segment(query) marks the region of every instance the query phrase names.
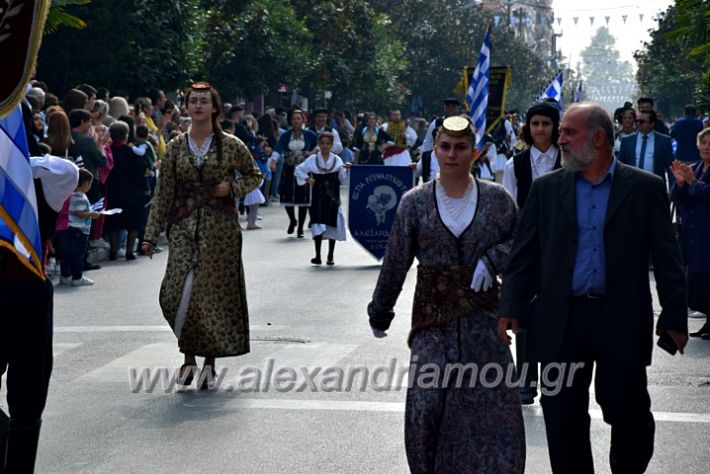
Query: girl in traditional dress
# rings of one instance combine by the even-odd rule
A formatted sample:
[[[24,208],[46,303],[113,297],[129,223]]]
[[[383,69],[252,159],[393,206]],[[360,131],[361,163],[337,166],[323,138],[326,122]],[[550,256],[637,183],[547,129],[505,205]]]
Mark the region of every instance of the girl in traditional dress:
[[[355,160],[355,164],[374,165],[382,165],[382,151],[388,147],[393,141],[385,130],[377,126],[377,116],[373,113],[366,114],[366,124],[361,131],[356,133],[355,142],[355,146],[358,150],[357,156]]]
[[[334,135],[330,132],[322,132],[318,138],[319,153],[309,157],[302,163],[296,167],[295,174],[299,185],[308,184],[312,186],[311,212],[312,224],[311,230],[315,244],[315,258],[311,259],[311,263],[315,265],[321,265],[321,245],[324,237],[328,239],[328,252],[326,265],[334,265],[334,250],[336,240],[345,241],[346,235],[344,214],[340,205],[340,184],[344,184],[347,179],[347,171],[351,164],[343,164],[341,158],[331,152],[334,141]]]
[[[513,200],[500,185],[478,180],[470,174],[474,153],[475,134],[468,118],[454,116],[446,119],[436,137],[435,151],[440,167],[439,177],[406,193],[399,204],[372,302],[368,306],[371,327],[376,337],[384,337],[394,315],[393,309],[414,258],[419,261],[410,335],[411,358],[405,417],[405,442],[409,466],[413,473],[455,472],[468,473],[523,473],[525,458],[525,441],[523,421],[517,387],[507,380],[516,378],[510,349],[498,339],[496,311],[499,297],[496,277],[507,265],[518,211]],[[500,370],[505,377],[497,379]]]
[[[187,109],[191,119],[190,129],[170,142],[163,159],[142,247],[147,256],[152,256],[160,233],[165,229],[170,244],[167,267],[160,291],[160,302],[163,313],[177,337],[180,350],[184,355],[184,363],[180,371],[180,385],[190,385],[196,369],[196,356],[205,357],[201,387],[206,389],[215,376],[215,358],[241,355],[249,352],[248,314],[241,254],[241,233],[235,199],[256,188],[262,177],[248,149],[235,137],[223,133],[217,121],[221,111],[221,100],[216,90],[206,83],[195,83],[186,96]]]
[[[305,116],[301,110],[296,109],[291,112],[290,122],[292,128],[280,136],[270,159],[270,166],[272,171],[276,171],[276,164],[280,158],[283,158],[283,168],[280,183],[280,202],[285,205],[285,209],[290,220],[287,234],[292,235],[297,226],[297,238],[304,238],[303,228],[308,209],[310,205],[310,194],[307,186],[298,184],[294,173],[296,166],[304,162],[307,157],[312,154],[317,142],[317,135],[313,132],[303,128]],[[297,221],[294,210],[295,205],[299,208]]]

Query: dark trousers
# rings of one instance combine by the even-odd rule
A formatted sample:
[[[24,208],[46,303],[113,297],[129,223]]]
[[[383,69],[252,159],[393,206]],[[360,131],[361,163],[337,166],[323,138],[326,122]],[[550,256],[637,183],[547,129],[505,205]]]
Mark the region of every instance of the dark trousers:
[[[515,336],[516,362],[517,372],[522,379],[521,393],[537,394],[538,382],[539,377],[538,368],[538,363],[528,361],[525,353],[526,351],[526,331],[523,329],[519,329]]]
[[[83,274],[84,260],[89,241],[89,234],[83,233],[80,229],[69,227],[58,234],[61,250],[61,276],[65,278],[70,276],[75,280],[81,279]]]
[[[652,456],[655,430],[654,420],[650,410],[650,399],[647,389],[646,367],[642,365],[626,365],[614,360],[605,341],[601,320],[604,309],[604,299],[572,298],[565,340],[556,362],[543,365],[541,402],[545,420],[550,460],[553,473],[594,473],[590,436],[589,391],[593,368],[596,363],[595,389],[596,399],[602,410],[604,421],[611,425],[610,467],[613,473],[631,474],[644,472]],[[573,372],[570,363],[584,363],[582,367]],[[554,390],[560,388],[559,380],[565,380],[560,391],[555,395]],[[564,367],[558,363],[568,363]]]
[[[41,419],[47,398],[49,381],[52,369],[53,287],[50,280],[43,281],[0,283],[0,300],[2,307],[0,314],[0,377],[7,369],[7,401],[10,418],[7,440],[7,473],[16,473],[32,472],[35,459]],[[0,459],[0,473],[2,470],[5,459]]]

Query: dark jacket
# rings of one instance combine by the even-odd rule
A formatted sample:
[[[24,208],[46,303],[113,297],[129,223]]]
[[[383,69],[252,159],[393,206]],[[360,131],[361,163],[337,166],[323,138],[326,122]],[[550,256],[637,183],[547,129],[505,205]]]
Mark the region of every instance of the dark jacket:
[[[672,179],[669,169],[673,161],[673,151],[670,136],[653,131],[654,139],[654,167],[653,172],[664,180],[668,179]],[[639,133],[622,138],[618,158],[620,162],[636,167],[637,165],[636,154],[636,147]]]
[[[703,122],[693,116],[684,116],[676,121],[673,125],[670,135],[677,143],[676,155],[677,159],[686,162],[694,162],[700,159],[699,151],[697,145],[697,136],[703,129]]]
[[[702,173],[703,162],[701,161],[692,167],[698,180],[693,186],[684,185],[681,189],[674,184],[671,190],[671,200],[679,206],[682,225],[683,250],[688,273],[710,272],[710,251],[708,251],[708,243],[710,243],[710,169]]]
[[[605,293],[606,311],[602,315],[606,350],[614,359],[625,364],[651,364],[654,318],[648,271],[649,257],[652,257],[659,296],[663,306],[657,327],[687,332],[686,285],[678,246],[672,227],[666,190],[661,180],[650,174],[617,162],[607,208],[604,231],[606,289]],[[546,362],[555,360],[565,337],[578,237],[574,173],[561,168],[535,180],[523,212],[512,251],[511,260],[503,278],[502,296],[499,315],[519,318],[527,309],[532,287],[537,290],[528,319],[521,322],[527,329],[527,347],[530,360]]]

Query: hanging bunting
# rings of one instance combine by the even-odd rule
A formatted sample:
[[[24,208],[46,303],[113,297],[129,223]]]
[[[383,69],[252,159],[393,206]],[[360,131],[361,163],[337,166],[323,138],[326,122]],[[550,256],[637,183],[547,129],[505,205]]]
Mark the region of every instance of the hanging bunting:
[[[610,17],[611,16],[605,16],[606,27],[607,26],[609,25]]]
[[[590,21],[590,26],[593,26],[595,18],[594,16],[591,16],[589,17]]]
[[[626,23],[628,16],[629,15],[622,15],[622,19],[624,24],[626,24]]]
[[[562,26],[561,25],[562,18],[561,17],[557,17],[556,19],[558,26]]]
[[[575,26],[577,25],[579,18],[580,17],[574,17],[573,19]]]

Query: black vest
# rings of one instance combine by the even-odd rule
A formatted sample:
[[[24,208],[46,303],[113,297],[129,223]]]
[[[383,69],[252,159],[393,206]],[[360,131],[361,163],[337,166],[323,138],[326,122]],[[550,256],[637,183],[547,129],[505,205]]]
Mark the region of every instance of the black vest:
[[[530,149],[527,149],[513,156],[514,171],[517,182],[517,191],[516,202],[521,210],[524,206],[529,194],[533,180],[532,175],[532,167],[531,162]],[[554,170],[561,168],[561,152],[558,150],[553,169]]]

